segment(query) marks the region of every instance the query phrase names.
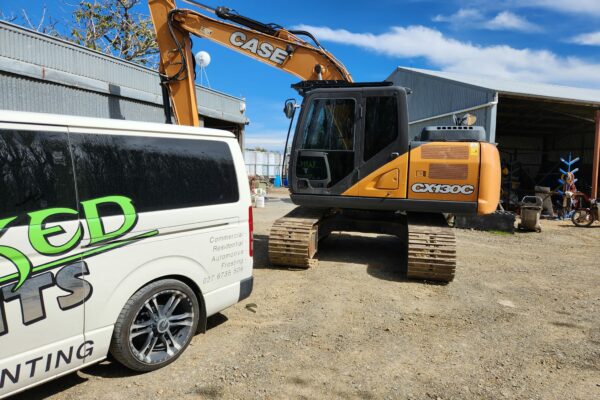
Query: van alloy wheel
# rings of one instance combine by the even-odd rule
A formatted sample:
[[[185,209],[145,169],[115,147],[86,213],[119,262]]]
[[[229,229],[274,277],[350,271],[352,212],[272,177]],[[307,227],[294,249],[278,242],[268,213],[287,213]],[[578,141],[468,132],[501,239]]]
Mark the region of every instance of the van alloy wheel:
[[[182,348],[183,344],[187,342],[193,333],[194,310],[191,301],[186,294],[176,290],[166,290],[156,294],[151,298],[147,300],[139,311],[133,323],[130,328],[129,341],[133,354],[142,362],[151,364],[164,362],[176,355]]]
[[[197,329],[201,311],[198,297],[190,287],[181,281],[170,279],[166,279],[151,283],[137,291],[124,306],[114,328],[110,351],[114,358],[125,366],[135,371],[142,372],[152,371],[163,367],[175,361],[185,350],[190,343]]]

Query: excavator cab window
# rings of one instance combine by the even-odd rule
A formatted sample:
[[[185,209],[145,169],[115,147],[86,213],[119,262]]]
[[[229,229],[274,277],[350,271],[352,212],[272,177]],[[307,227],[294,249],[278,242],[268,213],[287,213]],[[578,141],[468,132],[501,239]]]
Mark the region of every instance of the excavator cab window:
[[[386,147],[395,142],[398,137],[398,104],[396,96],[368,96],[366,99],[364,144],[363,158],[366,162]]]
[[[299,145],[300,152],[296,166],[296,176],[314,188],[328,188],[336,184],[354,170],[354,148],[356,100],[352,98],[315,98],[309,104],[301,129],[301,139]]]
[[[310,105],[307,118],[302,133],[302,149],[308,149],[352,151],[354,146],[354,119],[355,103],[354,99],[315,99]]]

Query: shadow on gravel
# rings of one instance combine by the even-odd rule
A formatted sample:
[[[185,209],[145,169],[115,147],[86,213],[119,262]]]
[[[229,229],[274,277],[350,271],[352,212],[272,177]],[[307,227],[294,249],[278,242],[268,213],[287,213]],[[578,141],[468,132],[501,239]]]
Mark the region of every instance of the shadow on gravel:
[[[558,225],[558,227],[563,228],[585,229],[590,229],[599,228],[600,230],[600,223],[599,225],[596,221],[595,223],[587,227],[578,227],[573,224],[567,225],[569,224],[562,225]]]
[[[228,318],[224,315],[220,313],[215,314],[215,315],[208,317],[207,322],[207,331],[208,331],[221,325],[227,322]]]
[[[16,395],[10,399],[21,400],[35,400],[47,398],[51,396],[56,395],[72,387],[85,383],[89,380],[76,372],[70,374],[33,388],[21,394]],[[90,375],[107,379],[114,378],[121,378],[130,377],[143,374],[129,370],[114,360],[109,354],[108,358],[104,361],[90,366],[81,370],[84,373]],[[207,331],[217,327],[228,321],[227,317],[221,313],[217,313],[207,319]]]
[[[281,202],[289,204],[293,204],[292,200],[288,197],[266,197],[266,200],[270,202]]]
[[[268,254],[268,236],[264,235],[260,235],[254,234],[253,241],[253,249],[254,269],[269,269],[272,267],[269,265]]]
[[[89,380],[75,373],[70,374],[37,387],[11,397],[14,400],[35,400],[44,399],[58,394],[72,387],[85,383]]]
[[[319,260],[342,264],[363,264],[367,266],[366,272],[375,278],[388,281],[423,283],[422,281],[408,279],[406,254],[401,241],[397,237],[382,235],[376,237],[360,236],[343,233],[333,233],[328,237],[320,241],[318,256]],[[285,267],[272,266],[268,259],[268,235],[254,235],[254,269],[287,270],[291,271],[304,270]],[[426,282],[430,284],[439,284],[434,282]]]
[[[319,243],[319,260],[347,264],[363,264],[367,266],[366,272],[371,276],[382,280],[400,282],[415,282],[407,278],[407,262],[402,241],[396,237],[384,235],[374,236],[360,236],[344,233],[333,233]]]

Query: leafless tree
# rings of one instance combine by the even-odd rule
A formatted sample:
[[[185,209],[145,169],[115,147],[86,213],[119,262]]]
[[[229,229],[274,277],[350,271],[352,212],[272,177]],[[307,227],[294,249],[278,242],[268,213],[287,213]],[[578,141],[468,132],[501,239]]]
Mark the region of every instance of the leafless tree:
[[[25,26],[33,30],[38,32],[55,36],[60,36],[56,28],[58,22],[49,17],[47,19],[47,9],[45,6],[42,11],[42,15],[37,23],[32,22],[32,20],[26,10],[22,9],[21,12],[21,18]]]
[[[0,10],[0,20],[8,22],[14,22],[17,18],[17,16],[13,14],[8,15],[4,13],[4,12]]]

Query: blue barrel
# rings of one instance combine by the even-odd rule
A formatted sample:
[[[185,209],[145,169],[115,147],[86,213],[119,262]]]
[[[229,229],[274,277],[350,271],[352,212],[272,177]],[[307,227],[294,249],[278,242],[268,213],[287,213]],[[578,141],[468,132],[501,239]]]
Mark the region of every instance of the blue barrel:
[[[278,174],[275,178],[274,182],[274,186],[278,188],[281,187],[282,183],[281,180],[281,176],[279,175]]]

